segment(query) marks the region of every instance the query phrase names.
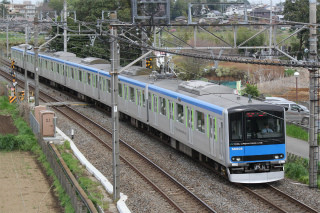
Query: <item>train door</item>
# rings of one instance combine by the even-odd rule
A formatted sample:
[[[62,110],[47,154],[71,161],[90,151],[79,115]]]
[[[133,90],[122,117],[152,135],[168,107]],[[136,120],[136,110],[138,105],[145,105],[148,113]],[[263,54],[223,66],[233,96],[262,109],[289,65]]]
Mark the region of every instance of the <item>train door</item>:
[[[129,89],[128,85],[124,85],[123,83],[124,87],[124,98],[125,102],[124,100],[125,105],[125,109],[127,113],[128,112],[128,108],[129,96]]]
[[[139,118],[143,117],[142,116],[142,91],[139,89],[135,89],[137,99],[138,113]]]
[[[188,107],[187,108],[187,121],[188,137],[188,142],[191,144],[193,144],[193,113],[194,115],[192,108]]]
[[[153,95],[153,106],[154,120],[154,124],[157,125],[158,125],[158,106],[159,102],[158,104],[159,97],[157,95]]]
[[[171,100],[167,100],[169,101],[169,113],[168,111],[169,115],[170,129],[170,133],[173,134],[174,134],[174,117],[175,113],[174,106],[174,102],[170,101]]]
[[[209,127],[209,140],[210,154],[214,156],[215,156],[214,147],[215,149],[215,136],[216,138],[215,129],[215,118],[213,116],[209,115],[208,117],[209,125],[208,123]]]
[[[223,121],[222,123],[219,119],[219,152],[220,150],[219,156],[221,160],[223,160],[225,151],[224,150],[224,146],[225,148],[224,144],[223,129]]]
[[[68,66],[64,65],[64,70],[63,71],[64,75],[63,76],[63,80],[64,86],[66,86],[67,80],[67,67]]]

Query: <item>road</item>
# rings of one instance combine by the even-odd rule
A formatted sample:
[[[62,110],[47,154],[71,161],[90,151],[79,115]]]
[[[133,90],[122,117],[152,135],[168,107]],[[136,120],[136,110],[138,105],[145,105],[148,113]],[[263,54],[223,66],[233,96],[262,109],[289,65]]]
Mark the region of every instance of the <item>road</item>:
[[[309,143],[305,141],[294,138],[287,136],[287,152],[300,156],[304,158],[309,158]],[[320,154],[319,152],[319,158],[317,159],[320,159]]]

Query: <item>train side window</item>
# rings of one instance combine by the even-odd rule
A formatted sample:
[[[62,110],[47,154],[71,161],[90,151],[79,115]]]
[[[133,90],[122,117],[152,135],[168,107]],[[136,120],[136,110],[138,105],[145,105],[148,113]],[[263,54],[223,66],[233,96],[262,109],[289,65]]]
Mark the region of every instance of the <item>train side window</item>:
[[[87,73],[87,84],[91,85],[91,77],[90,73]]]
[[[45,60],[45,67],[48,71],[48,62],[49,61]]]
[[[148,101],[149,99],[148,103],[149,107],[148,105],[149,110],[151,110],[151,101],[152,103],[154,102],[150,100],[152,100],[152,98],[150,92],[148,94]]]
[[[60,72],[59,67],[60,69],[60,64],[57,64],[56,69],[57,67],[56,72],[59,73]]]
[[[123,97],[122,91],[123,93],[122,88],[122,84],[120,83],[118,83],[118,88],[120,98],[121,97]]]
[[[111,93],[111,82],[108,78],[107,80],[108,86],[108,93]]]
[[[204,133],[205,131],[205,127],[204,123],[205,125],[204,113],[197,111],[196,110],[197,118],[197,124],[196,126],[197,130]]]
[[[167,116],[166,115],[166,99],[165,98],[161,98],[160,96],[160,114]]]
[[[79,81],[82,82],[82,72],[83,71],[79,70]]]
[[[75,69],[71,68],[71,76],[73,80],[74,78],[74,70]]]
[[[145,92],[146,91],[142,90],[142,97],[143,107],[145,107]]]
[[[130,87],[130,101],[133,102],[134,102],[135,95],[134,92],[134,88]]]
[[[177,103],[177,121],[181,123],[184,123],[184,112],[183,105]]]
[[[51,62],[51,64],[50,68],[53,73],[53,62]]]

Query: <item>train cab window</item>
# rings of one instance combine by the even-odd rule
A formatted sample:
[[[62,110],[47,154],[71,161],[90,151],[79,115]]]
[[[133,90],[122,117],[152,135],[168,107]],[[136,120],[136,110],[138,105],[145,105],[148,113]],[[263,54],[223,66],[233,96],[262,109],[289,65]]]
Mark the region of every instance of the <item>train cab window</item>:
[[[111,93],[111,82],[108,78],[107,80],[108,86],[108,93]]]
[[[134,92],[134,88],[130,87],[130,101],[133,102],[134,102],[135,95]]]
[[[161,98],[160,96],[160,114],[167,116],[166,115],[166,108],[167,110],[166,105],[166,99],[165,98]]]
[[[205,131],[205,127],[204,123],[205,125],[204,113],[197,111],[196,110],[197,116],[197,127],[196,125],[197,130],[204,133]]]
[[[243,136],[242,132],[243,128],[242,121],[242,113],[235,113],[230,115],[230,133],[231,139],[232,141],[237,140],[242,140]]]
[[[118,88],[119,94],[118,92],[119,96],[119,97],[123,97],[123,95],[122,84],[120,83],[118,83]]]
[[[184,112],[183,105],[177,103],[177,121],[181,123],[184,123]]]

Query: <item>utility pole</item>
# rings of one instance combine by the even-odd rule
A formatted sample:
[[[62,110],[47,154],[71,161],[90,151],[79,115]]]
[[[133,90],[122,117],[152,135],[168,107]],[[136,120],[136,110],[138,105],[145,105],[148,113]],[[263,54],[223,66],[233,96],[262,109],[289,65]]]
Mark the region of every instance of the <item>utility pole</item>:
[[[39,106],[39,79],[38,56],[38,49],[39,51],[38,44],[38,26],[39,22],[38,17],[39,16],[35,15],[34,20],[34,56],[35,54],[34,61],[35,59],[34,64],[35,82],[35,106]]]
[[[318,131],[319,129],[318,124],[314,125],[319,121],[319,78],[317,73],[318,69],[309,68],[310,84],[309,92],[310,98],[310,117],[309,140],[309,188],[317,188],[317,173],[319,157],[319,148],[317,142]],[[317,32],[316,28],[317,28],[315,24],[317,24],[316,19],[316,8],[317,0],[309,0],[309,18],[310,26],[309,43],[310,47],[309,56],[309,62],[317,62]],[[314,128],[317,127],[317,129]]]
[[[27,71],[27,62],[26,64],[27,60],[26,62],[27,56],[27,46],[29,45],[25,44],[24,51],[24,56],[23,65],[25,73],[25,100],[28,104],[29,96],[28,82]]]
[[[7,58],[9,58],[9,39],[8,32],[9,28],[8,30],[9,26],[9,20],[7,15],[7,19],[6,32],[6,36],[7,50]]]
[[[112,95],[112,109],[113,131],[112,137],[113,143],[113,200],[116,201],[120,198],[120,188],[119,190],[120,183],[120,170],[119,165],[120,167],[119,156],[119,123],[118,100],[118,80],[119,58],[120,50],[118,42],[116,38],[117,36],[117,28],[112,25],[117,24],[117,15],[116,10],[110,14],[110,30],[111,36],[110,40],[111,62],[111,73]]]
[[[28,24],[27,13],[27,8],[25,8],[25,18],[27,22],[26,26],[25,27],[25,43],[28,44],[29,42]]]
[[[64,52],[67,52],[67,4],[66,0],[64,0],[64,7],[63,11],[64,21]]]
[[[272,53],[272,0],[270,0],[270,24],[269,39],[269,56],[268,58],[272,59],[272,55],[271,57]]]

